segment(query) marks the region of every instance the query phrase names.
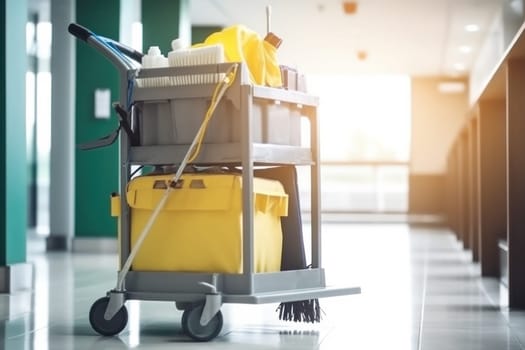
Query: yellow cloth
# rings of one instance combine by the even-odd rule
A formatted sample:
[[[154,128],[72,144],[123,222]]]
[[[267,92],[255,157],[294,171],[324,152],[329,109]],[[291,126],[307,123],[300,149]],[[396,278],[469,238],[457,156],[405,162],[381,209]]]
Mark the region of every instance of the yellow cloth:
[[[263,39],[255,32],[242,25],[235,25],[214,33],[207,37],[203,43],[195,46],[201,46],[217,44],[222,44],[224,48],[225,58],[226,62],[245,62],[249,70],[252,82],[259,85],[266,85],[272,87],[282,87],[281,73],[276,54],[277,49],[269,43]]]

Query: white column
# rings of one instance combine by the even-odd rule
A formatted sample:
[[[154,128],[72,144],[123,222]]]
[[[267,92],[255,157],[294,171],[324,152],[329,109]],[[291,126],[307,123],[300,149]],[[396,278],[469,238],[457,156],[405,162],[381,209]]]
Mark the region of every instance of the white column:
[[[75,134],[75,39],[68,33],[67,26],[75,19],[75,0],[51,0],[52,44],[51,71],[52,75],[52,114],[51,118],[50,191],[49,209],[50,213],[50,234],[47,240],[47,250],[68,250],[71,246],[74,227],[74,174]]]

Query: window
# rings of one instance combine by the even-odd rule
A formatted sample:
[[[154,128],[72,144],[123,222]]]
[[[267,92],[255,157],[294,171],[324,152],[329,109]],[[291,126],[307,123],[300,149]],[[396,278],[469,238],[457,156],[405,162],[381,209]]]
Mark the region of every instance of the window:
[[[319,118],[320,123],[321,163],[321,187],[322,211],[327,212],[406,212],[408,205],[408,168],[410,140],[410,79],[406,76],[323,76],[308,76],[307,83],[310,92],[320,97]],[[301,169],[300,179],[305,179],[304,183],[300,183],[303,198],[309,198],[308,189],[308,169]],[[302,208],[307,211],[310,207],[306,205]]]
[[[29,203],[30,207],[28,225],[40,234],[47,234],[49,230],[49,217],[48,213],[49,199],[49,189],[51,130],[51,81],[50,64],[52,27],[50,22],[38,22],[38,16],[34,16],[31,21],[26,24],[26,46],[29,64],[26,75],[26,115],[27,155],[30,181],[29,188]]]

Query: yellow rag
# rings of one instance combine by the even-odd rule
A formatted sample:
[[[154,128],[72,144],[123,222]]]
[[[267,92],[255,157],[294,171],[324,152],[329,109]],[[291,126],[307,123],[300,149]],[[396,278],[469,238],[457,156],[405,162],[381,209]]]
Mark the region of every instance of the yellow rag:
[[[277,49],[268,42],[263,39],[255,32],[242,25],[235,25],[226,28],[219,32],[216,32],[207,37],[203,43],[195,45],[196,47],[217,44],[222,44],[224,48],[225,58],[226,62],[245,62],[249,70],[252,82],[259,85],[266,85],[272,87],[282,87],[281,73],[276,54]]]

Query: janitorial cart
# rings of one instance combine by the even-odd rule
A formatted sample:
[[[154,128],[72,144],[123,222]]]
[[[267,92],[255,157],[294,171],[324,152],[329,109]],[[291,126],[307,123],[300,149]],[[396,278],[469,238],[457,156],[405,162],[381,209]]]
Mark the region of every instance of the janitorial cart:
[[[325,284],[325,272],[321,265],[320,176],[318,115],[318,98],[303,91],[262,86],[253,83],[245,62],[198,64],[180,67],[144,68],[134,62],[141,62],[143,54],[113,40],[102,37],[77,24],[70,24],[69,31],[108,58],[118,70],[120,79],[120,100],[114,106],[119,118],[119,128],[114,134],[86,147],[97,147],[118,140],[120,148],[120,192],[112,195],[112,214],[118,218],[119,234],[119,268],[116,286],[93,304],[89,316],[92,327],[102,335],[116,335],[126,327],[127,317],[126,300],[174,301],[178,309],[183,310],[182,327],[186,334],[198,341],[209,341],[220,333],[223,323],[221,310],[222,303],[260,304],[269,303],[291,303],[360,293],[360,287],[332,287]],[[306,166],[310,168],[311,218],[311,257],[309,266],[283,270],[281,266],[281,254],[290,229],[281,230],[281,223],[299,196],[286,190],[282,182],[263,175],[278,167]],[[301,122],[304,118],[309,123],[308,142],[301,143]],[[152,170],[147,175],[133,176],[132,167],[145,166]]]

